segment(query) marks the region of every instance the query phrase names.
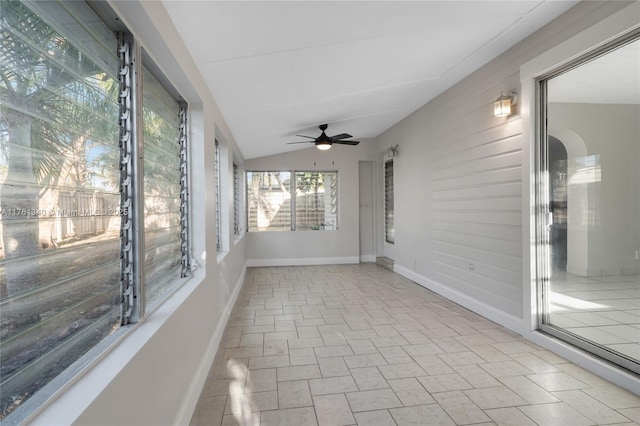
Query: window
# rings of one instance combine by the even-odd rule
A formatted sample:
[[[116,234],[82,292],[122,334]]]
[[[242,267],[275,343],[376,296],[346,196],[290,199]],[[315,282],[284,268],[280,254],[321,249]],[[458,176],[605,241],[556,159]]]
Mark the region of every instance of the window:
[[[215,141],[214,163],[215,181],[215,219],[216,241],[217,252],[220,252],[222,250],[221,227],[221,218],[222,214],[221,209],[221,184],[220,175],[221,177],[220,168],[220,145],[217,139]]]
[[[166,292],[167,287],[180,278],[181,270],[181,190],[180,105],[160,82],[155,77],[147,67],[143,67],[143,120],[144,142],[144,261],[147,305]]]
[[[338,230],[338,191],[337,172],[298,171],[294,172],[286,171],[247,171],[248,231],[333,230]]]
[[[233,162],[233,203],[234,235],[236,236],[240,235],[241,230],[240,219],[240,176],[237,163]]]
[[[186,184],[186,106],[178,102],[149,70],[133,70],[140,49],[130,35],[114,33],[85,2],[26,2],[3,0],[0,15],[1,112],[0,117],[0,337],[0,418],[26,415],[25,410],[36,408],[29,398],[123,325],[135,322],[144,314],[144,308],[190,272],[186,231],[188,211]],[[130,107],[141,100],[143,123],[137,123]],[[134,135],[143,137],[143,154],[138,152]],[[142,93],[136,79],[141,73],[145,83]]]
[[[640,240],[640,189],[638,174],[640,167],[640,128],[637,121],[640,111],[640,29],[550,71],[538,80],[540,133],[537,155],[537,260],[539,315],[539,328],[547,333],[636,373],[640,373],[640,333],[622,313],[640,310],[640,280],[638,276],[638,244]],[[569,320],[587,317],[606,310],[608,322],[577,322]],[[623,345],[611,331],[629,328]],[[575,291],[575,282],[589,282],[581,291]],[[624,300],[624,308],[614,304],[610,300]],[[583,84],[587,75],[589,84]],[[599,296],[606,293],[607,300]]]
[[[274,231],[291,230],[291,192],[290,188],[291,180],[291,172],[287,171],[263,172],[248,171],[246,174],[247,178],[248,231]]]
[[[385,219],[385,241],[388,243],[393,244],[395,240],[394,221],[394,194],[393,171],[393,160],[385,161],[384,186],[385,190],[384,197]]]
[[[295,195],[295,230],[326,230],[337,229],[337,172],[303,172],[297,171],[295,175],[296,190]]]

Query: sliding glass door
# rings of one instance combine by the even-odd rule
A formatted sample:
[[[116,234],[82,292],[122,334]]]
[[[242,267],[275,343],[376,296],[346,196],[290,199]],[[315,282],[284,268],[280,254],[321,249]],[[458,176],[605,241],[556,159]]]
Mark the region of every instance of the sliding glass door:
[[[550,74],[539,81],[541,145],[539,150],[538,185],[538,220],[540,255],[538,261],[540,321],[541,329],[630,370],[640,373],[640,34],[636,33]]]

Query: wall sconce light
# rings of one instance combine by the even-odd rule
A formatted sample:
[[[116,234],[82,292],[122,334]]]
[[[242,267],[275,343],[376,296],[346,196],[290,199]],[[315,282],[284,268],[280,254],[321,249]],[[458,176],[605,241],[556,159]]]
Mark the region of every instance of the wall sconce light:
[[[396,144],[395,146],[391,146],[388,150],[387,155],[392,158],[398,156],[399,153],[398,148],[399,146]]]
[[[509,95],[501,94],[494,103],[494,117],[502,117],[509,116],[512,112],[512,105],[516,105],[517,96],[516,92],[512,91]]]

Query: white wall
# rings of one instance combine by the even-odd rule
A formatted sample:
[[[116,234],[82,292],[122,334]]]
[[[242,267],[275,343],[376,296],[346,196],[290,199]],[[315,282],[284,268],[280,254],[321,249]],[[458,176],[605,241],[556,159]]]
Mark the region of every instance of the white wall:
[[[192,180],[192,233],[195,259],[199,266],[194,275],[165,302],[142,321],[127,330],[120,330],[121,338],[59,393],[29,420],[31,424],[139,425],[188,424],[196,404],[232,307],[243,280],[245,268],[245,238],[227,242],[227,251],[221,255],[216,254],[215,229],[213,219],[215,213],[213,152],[215,136],[225,139],[228,153],[234,153],[241,166],[243,159],[224,120],[183,44],[161,2],[112,1],[112,5],[123,21],[141,40],[144,48],[189,103]],[[231,173],[231,156],[226,170]],[[233,222],[231,217],[225,222],[229,227]],[[226,182],[232,182],[232,176],[225,176]]]
[[[308,148],[287,153],[247,160],[244,168],[249,171],[300,170],[338,171],[338,187],[339,231],[294,231],[250,232],[246,234],[247,246],[247,264],[251,266],[294,265],[342,263],[358,263],[360,258],[359,235],[359,160],[376,161],[376,146],[373,140],[362,139],[358,146],[347,146],[335,145],[328,151],[320,151],[312,145]]]
[[[501,92],[519,91],[519,69],[521,65],[621,8],[625,4],[614,2],[583,2],[451,88],[377,138],[380,150],[394,144],[399,144],[400,155],[394,164],[396,231],[394,258],[396,271],[512,329],[523,330],[523,319],[530,314],[524,304],[525,297],[523,248],[530,242],[522,237],[528,235],[528,209],[522,209],[527,205],[529,195],[528,180],[530,153],[528,135],[524,136],[518,104],[515,113],[507,118],[494,118],[493,103]]]

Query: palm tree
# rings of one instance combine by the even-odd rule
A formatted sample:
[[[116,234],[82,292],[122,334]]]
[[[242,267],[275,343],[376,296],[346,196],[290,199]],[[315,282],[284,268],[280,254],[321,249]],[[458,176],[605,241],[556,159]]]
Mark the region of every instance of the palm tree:
[[[46,192],[59,185],[82,187],[88,183],[87,150],[91,145],[117,137],[117,106],[113,99],[117,84],[91,58],[72,44],[18,0],[1,0],[0,5],[0,129],[2,148],[0,152],[6,171],[0,190],[2,205],[2,244],[6,263],[2,291],[2,296],[11,296],[37,284],[36,271],[14,270],[8,260],[38,253],[46,236],[41,236],[39,226],[40,201]]]

